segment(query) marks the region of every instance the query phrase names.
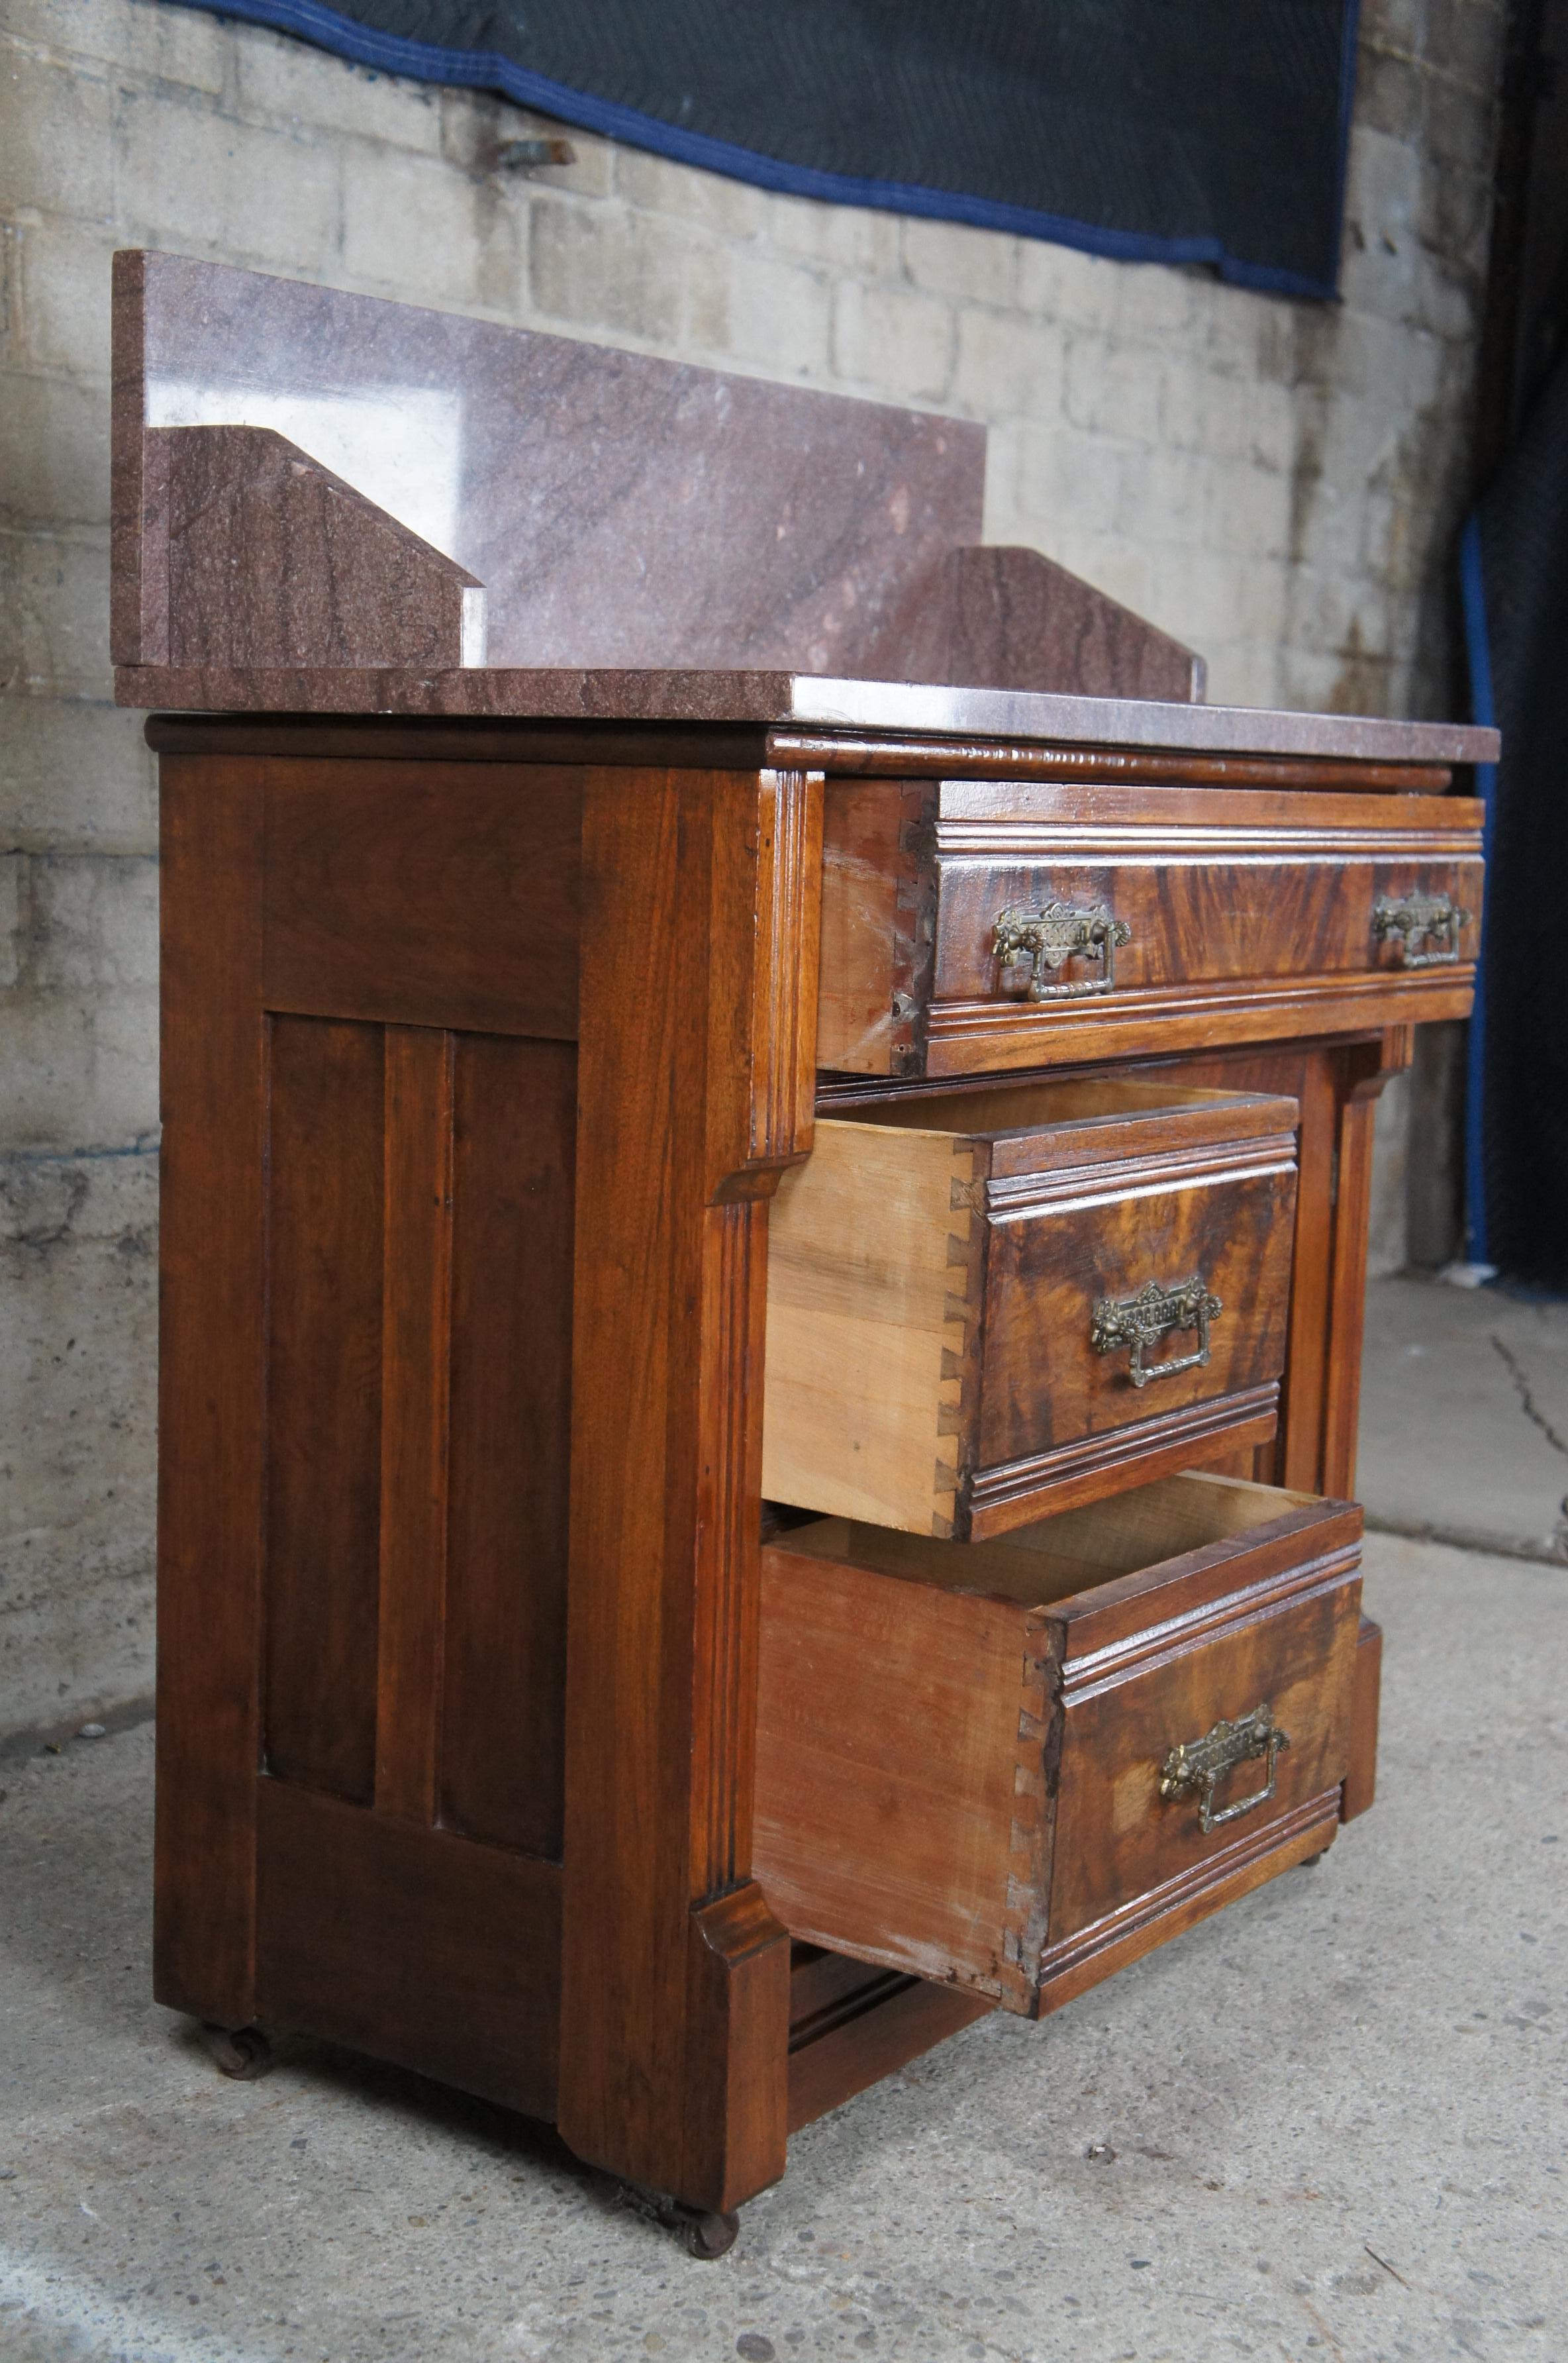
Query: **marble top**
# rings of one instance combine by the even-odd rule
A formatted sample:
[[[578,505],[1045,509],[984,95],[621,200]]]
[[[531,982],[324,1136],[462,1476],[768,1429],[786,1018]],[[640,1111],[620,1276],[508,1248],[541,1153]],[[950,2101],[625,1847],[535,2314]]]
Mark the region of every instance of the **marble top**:
[[[1033,551],[979,548],[987,436],[980,426],[167,255],[131,250],[115,261],[112,638],[119,703],[191,711],[759,725],[814,731],[1444,764],[1492,760],[1496,734],[1470,727],[1203,705],[1201,663],[1187,648]]]
[[[810,675],[756,670],[472,669],[429,672],[388,669],[216,671],[151,667],[121,669],[116,693],[121,704],[212,712],[428,716],[763,725],[845,733],[1274,755],[1419,764],[1485,763],[1497,759],[1498,734],[1479,727],[1110,697],[1090,697]]]

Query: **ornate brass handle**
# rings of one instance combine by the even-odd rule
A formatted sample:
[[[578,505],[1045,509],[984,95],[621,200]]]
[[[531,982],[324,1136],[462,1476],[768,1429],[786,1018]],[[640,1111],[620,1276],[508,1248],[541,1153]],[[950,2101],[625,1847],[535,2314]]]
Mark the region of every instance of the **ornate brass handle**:
[[[1198,1798],[1200,1826],[1205,1835],[1250,1813],[1275,1794],[1278,1754],[1291,1746],[1287,1734],[1274,1724],[1271,1706],[1266,1701],[1236,1721],[1220,1720],[1202,1738],[1172,1747],[1162,1768],[1158,1792],[1162,1799],[1177,1802],[1195,1795]],[[1219,1782],[1240,1765],[1261,1757],[1266,1758],[1266,1779],[1264,1787],[1219,1812],[1213,1810],[1213,1797]]]
[[[1222,1301],[1209,1292],[1200,1273],[1167,1289],[1152,1281],[1131,1298],[1096,1301],[1091,1313],[1090,1341],[1093,1351],[1103,1355],[1125,1347],[1131,1349],[1131,1381],[1139,1390],[1153,1381],[1209,1364],[1210,1355],[1209,1323],[1223,1312]],[[1168,1330],[1197,1330],[1198,1348],[1189,1354],[1150,1366],[1143,1363],[1144,1349]]]
[[[1409,970],[1458,962],[1460,930],[1471,921],[1471,912],[1457,906],[1450,897],[1412,895],[1399,898],[1379,897],[1373,910],[1373,933],[1377,941],[1395,940],[1400,948],[1401,965]],[[1437,948],[1420,953],[1412,947],[1424,939]]]
[[[1111,993],[1115,986],[1115,949],[1132,940],[1129,924],[1115,918],[1106,905],[1076,906],[1054,901],[1042,908],[1010,906],[995,921],[993,956],[1006,969],[1028,959],[1032,966],[1027,998],[1036,1002]],[[1070,958],[1085,954],[1098,957],[1102,964],[1100,975],[1082,980],[1047,984],[1045,973],[1063,969]]]

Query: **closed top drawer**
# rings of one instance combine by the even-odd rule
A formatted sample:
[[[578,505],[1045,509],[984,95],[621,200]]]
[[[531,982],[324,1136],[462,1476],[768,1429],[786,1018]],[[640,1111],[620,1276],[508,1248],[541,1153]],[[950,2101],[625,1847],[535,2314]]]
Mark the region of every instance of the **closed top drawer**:
[[[1276,1870],[1320,1851],[1336,1832],[1349,1757],[1359,1619],[1359,1510],[1237,1481],[1189,1474],[1043,1522],[1000,1541],[963,1547],[830,1519],[799,1528],[764,1548],[754,1868],[771,1906],[794,1936],[981,1992],[1026,2015],[1046,2010]]]
[[[1391,1025],[1468,1012],[1482,906],[1481,804],[1437,796],[862,781],[828,783],[818,1065],[850,1073],[940,1076]]]
[[[769,1220],[763,1492],[778,1502],[962,1540],[999,1533],[1042,1514],[1266,1440],[1274,1431],[1286,1344],[1296,1178],[1297,1102],[1287,1097],[1197,1091],[1108,1076],[900,1099],[859,1113],[856,1121],[819,1120],[812,1157],[782,1178]]]

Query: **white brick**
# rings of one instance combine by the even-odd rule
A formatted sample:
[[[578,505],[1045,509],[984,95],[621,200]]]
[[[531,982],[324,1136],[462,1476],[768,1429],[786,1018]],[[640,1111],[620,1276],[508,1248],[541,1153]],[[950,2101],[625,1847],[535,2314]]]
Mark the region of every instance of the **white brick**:
[[[127,241],[174,244],[204,255],[285,263],[297,274],[323,271],[337,250],[339,202],[337,161],[327,147],[212,114],[189,101],[149,93],[130,93],[122,103],[116,145],[116,175],[121,214],[132,234]]]
[[[248,119],[334,129],[429,155],[440,154],[442,130],[440,92],[434,86],[376,72],[261,27],[245,27],[236,47],[237,112]]]
[[[839,377],[898,399],[939,399],[947,390],[953,372],[955,338],[951,307],[932,297],[888,287],[867,287],[846,281],[837,288],[834,324],[834,362]]]
[[[614,337],[618,333],[653,343],[673,343],[679,337],[683,317],[686,243],[673,226],[648,220],[614,206],[592,206],[569,200],[540,196],[533,204],[530,228],[530,273],[534,302],[542,314]]]
[[[0,40],[0,211],[37,208],[89,219],[107,219],[111,205],[111,90],[105,75],[78,66],[52,63],[33,56],[14,42]]]
[[[0,987],[10,989],[19,982],[24,948],[23,925],[27,908],[27,863],[24,856],[13,854],[0,857]]]
[[[1145,351],[1109,344],[1095,337],[1077,336],[1068,342],[1064,406],[1069,422],[1079,428],[1124,440],[1154,443],[1160,435],[1160,362]]]
[[[1020,322],[1015,316],[966,306],[958,316],[958,356],[953,388],[953,400],[980,418],[994,418],[1021,415],[1047,420],[1059,417],[1064,401],[1065,339],[1056,327]]]
[[[1034,428],[1021,440],[1018,483],[1019,507],[1026,517],[1055,522],[1069,518],[1090,533],[1114,531],[1121,491],[1123,448],[1088,435],[1053,426]]]
[[[1162,264],[1121,264],[1114,267],[1115,324],[1119,335],[1132,339],[1166,344],[1184,338],[1189,327],[1198,283],[1181,270]]]
[[[110,369],[111,257],[119,240],[110,231],[69,217],[47,216],[14,232],[19,290],[15,325],[19,358],[46,370],[74,372],[106,381]]]
[[[1292,518],[1292,492],[1287,477],[1252,467],[1209,465],[1204,506],[1197,524],[1201,538],[1209,547],[1242,557],[1284,558],[1289,551]]]
[[[0,1013],[7,1041],[7,1088],[0,1113],[0,1149],[72,1147],[134,1138],[153,1129],[158,1122],[158,1009],[154,988],[121,989],[93,996],[17,993],[0,996]]]
[[[443,163],[398,150],[356,143],[345,149],[343,162],[343,263],[351,277],[415,302],[433,302],[458,309],[480,302],[479,277],[484,249],[477,184]]]
[[[900,217],[889,214],[857,206],[831,205],[808,198],[778,194],[769,198],[768,228],[771,242],[786,252],[798,253],[832,265],[842,272],[869,279],[894,278],[900,269]]]
[[[143,741],[141,716],[106,703],[15,694],[0,701],[0,842],[33,849],[149,853],[158,848],[158,824],[154,759]]]
[[[0,678],[21,691],[108,700],[113,685],[107,650],[108,558],[106,538],[0,531]]]
[[[28,932],[22,957],[20,982],[28,990],[47,993],[95,993],[125,987],[156,986],[158,979],[158,865],[152,859],[97,854],[31,858],[28,863]]]
[[[689,330],[691,340],[716,359],[731,358],[756,362],[773,376],[825,376],[829,363],[830,299],[824,275],[807,265],[773,257],[757,248],[720,246],[693,260]]]
[[[109,505],[108,384],[6,372],[0,375],[0,522],[10,525],[107,525]]]
[[[616,195],[635,210],[668,215],[724,237],[751,238],[763,229],[768,217],[768,194],[752,185],[678,163],[643,150],[624,147],[613,150],[613,184]]]
[[[1015,302],[1019,273],[1019,241],[1012,236],[954,222],[909,217],[901,225],[902,254],[907,275],[917,287],[966,303],[1010,307]]]
[[[1115,320],[1119,298],[1115,275],[1122,266],[1102,258],[1036,239],[1021,239],[1019,250],[1019,303],[1024,316],[1056,321],[1080,328],[1109,329]]]
[[[166,0],[4,0],[5,27],[14,37],[162,81],[180,83],[216,96],[225,87],[225,67],[237,36],[243,39],[251,30],[231,21],[222,24],[203,10],[166,5]]]
[[[1229,481],[1228,472],[1204,455],[1186,450],[1141,447],[1128,450],[1121,461],[1115,526],[1134,545],[1173,541],[1188,542],[1201,538],[1209,508],[1220,487]]]

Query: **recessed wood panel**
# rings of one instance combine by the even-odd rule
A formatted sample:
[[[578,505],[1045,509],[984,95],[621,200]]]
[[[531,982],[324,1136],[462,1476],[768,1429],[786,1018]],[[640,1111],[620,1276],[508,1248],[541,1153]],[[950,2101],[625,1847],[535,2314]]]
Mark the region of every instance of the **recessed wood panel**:
[[[561,766],[366,760],[345,766],[328,760],[276,759],[267,763],[267,856],[264,950],[265,995],[272,1007],[425,1026],[571,1039],[576,1029],[581,773]]]
[[[445,1692],[438,1795],[442,1823],[469,1835],[558,1858],[561,1841],[577,1052],[569,1044],[459,1036],[455,1063],[449,1497]]]
[[[285,1017],[271,1025],[269,1198],[268,1451],[265,1572],[264,1756],[268,1769],[282,1777],[369,1803],[374,1782],[379,1575],[383,1228],[383,1033],[381,1027]]]
[[[347,1805],[265,1778],[258,1785],[260,1922],[258,2011],[283,2026],[302,2028],[540,2117],[554,2115],[559,1998],[560,1874],[555,1867]]]

